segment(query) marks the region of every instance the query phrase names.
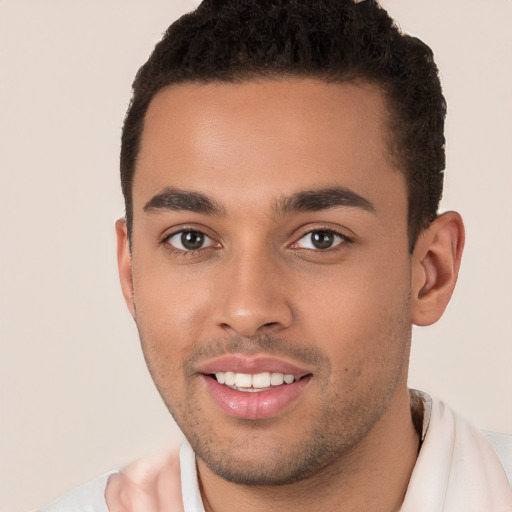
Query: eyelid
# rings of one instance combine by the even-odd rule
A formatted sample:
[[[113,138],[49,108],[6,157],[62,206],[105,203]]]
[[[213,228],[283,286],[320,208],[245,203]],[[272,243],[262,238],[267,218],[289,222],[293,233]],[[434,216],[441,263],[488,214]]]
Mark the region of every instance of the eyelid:
[[[309,250],[317,252],[325,252],[330,250],[335,249],[341,245],[349,244],[353,242],[353,237],[348,235],[340,229],[335,228],[331,226],[318,226],[312,227],[308,226],[306,230],[302,231],[301,235],[296,237],[294,242],[289,246],[292,249],[302,249]],[[307,236],[316,232],[325,232],[332,233],[336,237],[341,239],[338,243],[326,249],[310,248],[297,246],[298,242]]]
[[[220,247],[221,245],[212,234],[209,234],[207,229],[199,226],[183,225],[182,226],[178,226],[166,232],[161,239],[161,244],[165,246],[170,250],[189,255],[214,247]],[[198,249],[189,249],[176,247],[168,241],[173,237],[181,234],[185,232],[194,232],[202,234],[205,238],[210,240],[209,244]]]
[[[176,249],[186,252],[192,252],[195,250],[199,250],[204,249],[212,245],[207,241],[214,242],[208,235],[201,233],[204,237],[203,242],[203,246],[197,249],[188,249],[184,247],[180,239],[183,233],[187,233],[188,230],[179,231],[167,237],[166,242],[167,243]],[[170,241],[175,238],[177,239],[172,242]],[[195,233],[192,231],[188,231],[188,232]],[[181,244],[181,247],[177,246]],[[196,232],[199,233],[201,232]]]

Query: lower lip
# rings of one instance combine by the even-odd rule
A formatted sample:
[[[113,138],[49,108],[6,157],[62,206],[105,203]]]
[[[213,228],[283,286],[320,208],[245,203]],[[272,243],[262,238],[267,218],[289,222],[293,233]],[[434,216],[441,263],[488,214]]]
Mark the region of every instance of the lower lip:
[[[281,385],[269,390],[257,392],[244,392],[233,389],[217,382],[214,378],[204,375],[203,378],[208,391],[212,397],[226,414],[233,417],[252,420],[269,418],[278,415],[301,395],[310,380],[310,376],[304,377],[294,383]]]

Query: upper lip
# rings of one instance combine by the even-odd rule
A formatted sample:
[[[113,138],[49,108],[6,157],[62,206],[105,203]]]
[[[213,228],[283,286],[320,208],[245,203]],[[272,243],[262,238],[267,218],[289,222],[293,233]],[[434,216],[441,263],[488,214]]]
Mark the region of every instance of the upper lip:
[[[208,374],[230,371],[235,373],[256,374],[266,372],[287,374],[294,375],[297,379],[311,373],[311,372],[292,363],[273,357],[258,355],[260,356],[246,356],[238,354],[228,354],[204,362],[198,365],[197,369],[199,373]]]

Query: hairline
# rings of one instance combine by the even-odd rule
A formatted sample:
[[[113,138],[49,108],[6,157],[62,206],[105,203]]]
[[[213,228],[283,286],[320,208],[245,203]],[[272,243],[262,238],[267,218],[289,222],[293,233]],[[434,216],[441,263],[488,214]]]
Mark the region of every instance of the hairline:
[[[151,93],[147,103],[142,121],[142,127],[138,142],[137,153],[133,163],[133,171],[131,177],[130,192],[132,188],[145,129],[147,115],[155,99],[161,94],[175,87],[190,85],[206,86],[211,85],[238,85],[271,83],[291,81],[309,81],[320,84],[336,85],[351,84],[356,86],[369,85],[378,93],[382,101],[382,109],[380,109],[384,141],[388,150],[387,155],[393,168],[402,173],[408,182],[408,171],[405,165],[396,153],[399,146],[398,134],[393,134],[392,117],[392,100],[386,87],[376,79],[368,78],[356,73],[349,73],[336,75],[325,73],[310,73],[280,72],[268,73],[263,70],[260,74],[251,74],[246,77],[242,76],[224,79],[220,78],[206,79],[183,79],[163,85]]]
[[[379,93],[382,100],[382,125],[385,132],[383,136],[387,149],[387,156],[390,160],[392,168],[404,176],[408,200],[410,200],[411,194],[409,183],[409,170],[400,157],[400,144],[399,135],[393,127],[393,102],[387,86],[376,78],[372,78],[363,72],[359,73],[355,70],[334,73],[320,71],[316,73],[310,71],[302,73],[294,70],[286,71],[256,70],[238,72],[234,70],[222,77],[205,78],[197,77],[192,78],[174,77],[159,85],[142,93],[140,98],[134,98],[134,104],[139,102],[145,106],[140,132],[137,142],[136,154],[133,160],[133,167],[128,184],[131,212],[126,212],[129,236],[131,237],[133,218],[133,207],[132,194],[139,156],[144,135],[147,116],[149,110],[156,97],[165,91],[183,85],[219,85],[224,84],[241,85],[253,83],[267,83],[291,80],[308,80],[320,83],[338,85],[349,83],[356,85],[370,85]],[[410,212],[411,208],[408,201],[407,221],[409,230]],[[416,240],[410,240],[411,253]]]

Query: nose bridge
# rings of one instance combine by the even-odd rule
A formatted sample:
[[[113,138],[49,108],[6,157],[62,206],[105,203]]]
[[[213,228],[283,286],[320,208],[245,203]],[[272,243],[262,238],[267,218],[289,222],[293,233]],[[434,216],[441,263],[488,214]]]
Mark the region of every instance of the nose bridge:
[[[292,312],[287,300],[282,271],[279,258],[275,257],[268,248],[250,246],[237,248],[223,263],[224,267],[219,285],[218,317],[216,322],[225,329],[230,328],[246,338],[259,334],[264,330],[278,330],[289,326],[292,319]]]

